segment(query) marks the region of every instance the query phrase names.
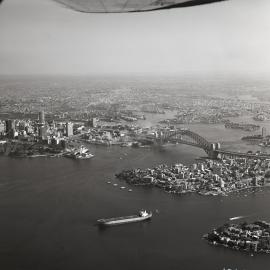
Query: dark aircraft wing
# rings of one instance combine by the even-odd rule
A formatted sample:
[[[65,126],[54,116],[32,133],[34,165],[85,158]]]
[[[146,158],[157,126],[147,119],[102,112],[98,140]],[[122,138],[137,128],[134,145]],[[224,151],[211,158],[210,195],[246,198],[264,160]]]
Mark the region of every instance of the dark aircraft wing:
[[[64,5],[74,10],[87,13],[114,13],[137,12],[153,11],[156,10],[167,9],[185,7],[207,4],[215,2],[225,1],[227,0],[53,0]]]

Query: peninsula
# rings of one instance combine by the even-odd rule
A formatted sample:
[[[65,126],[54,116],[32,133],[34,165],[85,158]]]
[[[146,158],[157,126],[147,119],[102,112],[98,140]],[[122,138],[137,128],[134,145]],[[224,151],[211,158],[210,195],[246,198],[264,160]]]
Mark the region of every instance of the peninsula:
[[[206,159],[188,166],[181,164],[182,163],[171,165],[162,164],[153,168],[124,170],[116,175],[118,179],[123,180],[132,185],[148,186],[161,188],[169,193],[181,194],[190,193],[197,193],[201,195],[227,195],[234,192],[238,192],[242,190],[262,188],[269,185],[270,181],[270,161],[257,159],[236,158],[234,159],[228,159],[216,160]]]

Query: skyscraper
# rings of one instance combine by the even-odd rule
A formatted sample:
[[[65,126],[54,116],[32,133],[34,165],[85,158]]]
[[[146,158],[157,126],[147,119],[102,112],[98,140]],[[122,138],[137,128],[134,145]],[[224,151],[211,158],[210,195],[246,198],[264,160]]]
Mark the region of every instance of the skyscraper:
[[[16,121],[12,120],[8,119],[10,120],[6,120],[6,133],[7,137],[12,138],[14,137],[15,129],[15,122]]]
[[[94,128],[97,127],[97,118],[93,117],[94,118],[90,119],[88,123],[89,123],[89,126]]]
[[[262,127],[262,137],[264,138],[266,135],[266,128],[264,127]]]
[[[38,115],[38,131],[39,139],[41,140],[45,140],[45,139],[47,135],[47,127],[45,125],[45,115],[44,111],[40,111]]]
[[[38,115],[39,124],[44,125],[45,123],[45,115],[44,111],[40,111]]]
[[[3,135],[5,132],[5,126],[4,122],[1,122],[0,120],[0,135]]]
[[[45,126],[40,126],[38,132],[39,130],[39,139],[41,140],[45,140],[47,137],[47,127]]]
[[[68,137],[73,135],[73,123],[69,122],[67,122],[66,125],[66,136]]]

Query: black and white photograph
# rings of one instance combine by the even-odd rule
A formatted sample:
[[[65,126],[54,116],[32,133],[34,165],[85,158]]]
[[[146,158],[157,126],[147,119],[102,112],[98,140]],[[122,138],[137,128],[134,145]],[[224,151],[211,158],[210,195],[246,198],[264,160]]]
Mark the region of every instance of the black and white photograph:
[[[270,265],[270,128],[270,0],[0,0],[0,270],[268,270]]]

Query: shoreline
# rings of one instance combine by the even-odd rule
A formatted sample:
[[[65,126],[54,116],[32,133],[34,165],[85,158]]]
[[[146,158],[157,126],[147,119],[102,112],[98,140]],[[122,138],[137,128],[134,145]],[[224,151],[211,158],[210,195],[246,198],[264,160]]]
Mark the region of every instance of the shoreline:
[[[252,255],[257,254],[263,255],[270,254],[270,250],[265,251],[261,250],[254,252],[249,251],[251,250],[244,249],[233,247],[231,247],[227,245],[218,243],[214,243],[210,241],[206,238],[205,237],[204,235],[203,237],[201,238],[209,244],[209,245],[217,247],[223,247],[223,248],[235,251],[243,252],[243,253]]]
[[[217,246],[222,246],[229,249],[245,252],[253,254],[270,254],[270,223],[262,220],[257,220],[252,222],[248,222],[244,221],[239,223],[226,223],[219,227],[211,230],[212,231],[202,236],[202,238],[212,245]]]

